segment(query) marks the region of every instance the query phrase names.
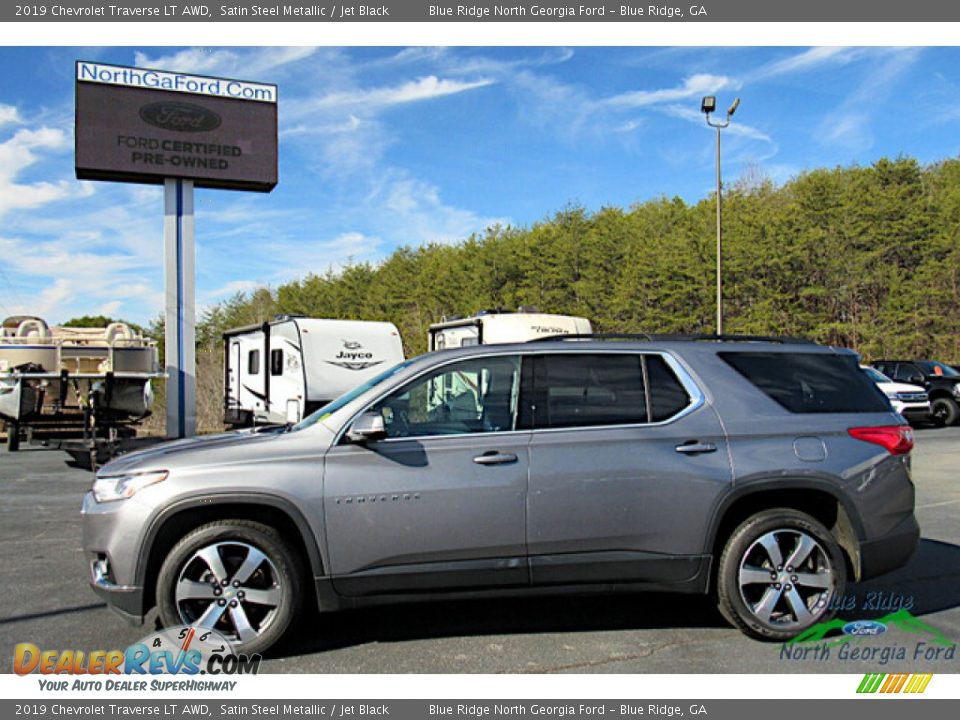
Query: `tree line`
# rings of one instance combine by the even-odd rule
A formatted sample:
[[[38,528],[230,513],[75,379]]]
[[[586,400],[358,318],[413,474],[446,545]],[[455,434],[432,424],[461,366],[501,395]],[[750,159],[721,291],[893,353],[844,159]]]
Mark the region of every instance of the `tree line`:
[[[960,361],[960,160],[950,160],[923,167],[913,158],[882,159],[868,167],[855,166],[809,171],[780,186],[752,175],[725,189],[723,200],[725,331],[732,333],[793,335],[858,350],[868,359],[896,355]],[[200,349],[217,350],[223,330],[240,325],[258,323],[283,313],[318,317],[392,321],[400,330],[408,355],[425,351],[427,326],[447,315],[468,316],[480,309],[536,306],[540,311],[589,317],[596,331],[709,333],[715,331],[715,197],[692,204],[665,196],[636,203],[628,208],[606,207],[593,212],[572,205],[529,227],[493,227],[455,243],[400,247],[380,263],[355,262],[337,271],[317,272],[274,288],[238,294],[208,310],[197,325]]]

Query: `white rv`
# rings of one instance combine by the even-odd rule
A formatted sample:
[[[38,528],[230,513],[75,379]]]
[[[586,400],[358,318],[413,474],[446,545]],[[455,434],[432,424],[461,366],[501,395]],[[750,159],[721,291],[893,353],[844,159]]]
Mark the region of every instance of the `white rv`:
[[[494,310],[483,311],[471,317],[448,320],[429,326],[429,350],[433,351],[472,345],[523,342],[537,338],[555,335],[587,335],[592,333],[591,323],[586,318],[571,316],[539,313],[522,308],[516,313]]]
[[[331,400],[404,360],[400,334],[392,323],[281,316],[271,322],[229,330],[224,336],[225,423],[234,426],[296,422]]]

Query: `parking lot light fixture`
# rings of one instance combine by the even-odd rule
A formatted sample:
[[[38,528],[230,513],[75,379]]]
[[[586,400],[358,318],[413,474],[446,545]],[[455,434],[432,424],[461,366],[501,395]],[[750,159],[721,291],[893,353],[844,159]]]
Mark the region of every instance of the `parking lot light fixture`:
[[[740,104],[740,98],[736,98],[730,106],[723,121],[713,121],[710,116],[716,111],[716,96],[704,96],[701,103],[701,110],[704,114],[708,125],[716,129],[716,329],[718,335],[723,335],[722,267],[722,199],[720,130],[729,126],[733,115]]]

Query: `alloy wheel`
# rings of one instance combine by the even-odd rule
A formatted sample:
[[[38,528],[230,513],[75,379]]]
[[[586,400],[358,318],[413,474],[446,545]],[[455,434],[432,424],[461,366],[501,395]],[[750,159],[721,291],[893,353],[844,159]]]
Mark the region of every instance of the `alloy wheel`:
[[[835,570],[828,554],[816,539],[802,530],[790,527],[767,532],[755,540],[744,553],[739,564],[738,584],[741,598],[752,614],[762,623],[780,630],[801,630],[811,625],[827,608],[836,588]]]
[[[225,541],[205,546],[195,552],[181,568],[175,590],[175,604],[182,623],[215,629],[230,640],[246,644],[259,636],[274,620],[284,592],[276,566],[265,553],[247,542]]]

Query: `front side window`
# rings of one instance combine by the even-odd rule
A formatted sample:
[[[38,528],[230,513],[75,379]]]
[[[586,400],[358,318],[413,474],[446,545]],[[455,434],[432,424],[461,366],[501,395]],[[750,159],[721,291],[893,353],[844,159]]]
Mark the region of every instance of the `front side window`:
[[[477,358],[444,366],[416,379],[375,404],[370,410],[380,413],[384,419],[388,438],[418,437],[508,431],[516,429],[516,422],[521,364],[518,355]]]
[[[897,366],[897,368],[893,379],[903,382],[907,382],[918,377],[922,377],[922,374],[919,369],[913,364],[902,363]]]
[[[259,374],[260,369],[259,350],[252,350],[248,352],[248,374],[255,375]]]
[[[960,372],[959,372],[950,366],[940,362],[934,361],[923,361],[918,364],[925,374],[949,377],[956,377],[960,376]]]

